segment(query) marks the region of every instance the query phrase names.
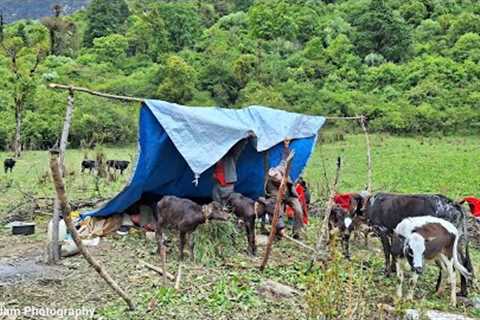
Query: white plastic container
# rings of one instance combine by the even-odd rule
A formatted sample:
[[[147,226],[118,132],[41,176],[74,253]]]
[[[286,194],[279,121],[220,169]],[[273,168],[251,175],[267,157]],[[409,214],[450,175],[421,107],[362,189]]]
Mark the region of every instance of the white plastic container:
[[[58,240],[60,241],[60,242],[65,240],[67,235],[67,230],[66,225],[63,219],[60,219],[59,224]],[[47,236],[49,242],[51,242],[53,239],[53,219],[49,220]]]

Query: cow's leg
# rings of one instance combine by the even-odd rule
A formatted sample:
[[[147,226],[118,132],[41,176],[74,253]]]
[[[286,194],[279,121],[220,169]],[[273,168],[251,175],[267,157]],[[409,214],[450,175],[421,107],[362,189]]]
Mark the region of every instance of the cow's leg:
[[[399,281],[397,287],[396,293],[398,298],[402,298],[402,288],[404,279],[404,275],[403,270],[400,264],[400,261],[397,260],[397,264],[396,269],[398,280]]]
[[[186,240],[186,233],[184,232],[180,232],[179,242],[180,260],[183,261],[184,259],[184,248]]]
[[[456,272],[454,268],[454,265],[453,258],[448,258],[442,254],[440,256],[447,269],[447,273],[449,277],[451,289],[451,296],[450,298],[452,306],[456,306]]]
[[[384,271],[386,276],[389,276],[392,271],[394,271],[390,261],[390,254],[391,248],[390,241],[388,235],[386,231],[379,228],[375,230],[378,236],[379,236],[382,243],[385,259],[385,269]]]
[[[439,267],[439,273],[436,286],[436,293],[437,295],[441,295],[442,294],[444,290],[444,286],[445,276],[447,269],[442,260],[435,260],[436,265]]]
[[[266,229],[267,219],[267,213],[265,213],[261,218],[261,226],[260,228],[261,234],[269,234],[267,228]]]
[[[248,245],[248,253],[251,255],[255,256],[256,255],[256,251],[255,230],[255,218],[254,216],[248,218],[245,224],[246,233],[247,237]]]
[[[193,233],[189,233],[188,236],[188,242],[189,246],[190,258],[193,262],[194,260],[194,237]]]
[[[413,272],[410,281],[410,289],[408,294],[407,297],[408,300],[413,300],[415,288],[416,288],[417,283],[419,275],[415,272]]]
[[[345,258],[350,259],[351,257],[349,249],[349,245],[350,233],[347,233],[342,236],[342,245],[344,253]]]

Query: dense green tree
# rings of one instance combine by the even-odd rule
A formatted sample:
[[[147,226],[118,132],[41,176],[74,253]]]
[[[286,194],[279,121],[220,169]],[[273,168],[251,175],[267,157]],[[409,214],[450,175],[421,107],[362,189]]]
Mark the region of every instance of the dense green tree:
[[[165,66],[160,74],[163,80],[158,89],[157,95],[162,99],[182,104],[188,103],[192,99],[196,81],[196,74],[193,68],[189,65],[181,58],[177,56],[170,56],[166,61]]]
[[[97,56],[97,61],[102,62],[107,62],[116,65],[123,63],[126,57],[126,53],[128,46],[128,41],[126,37],[122,35],[116,34],[112,34],[107,36],[94,39],[94,44],[93,49]]]
[[[84,44],[88,47],[92,46],[95,38],[103,37],[115,33],[122,33],[125,21],[126,21],[129,15],[129,9],[125,0],[93,0],[90,4],[87,10],[87,28],[84,35]]]
[[[411,43],[411,38],[410,29],[403,19],[399,16],[386,4],[385,0],[371,0],[370,3],[351,23],[358,30],[354,34],[354,42],[360,55],[363,57],[371,53],[381,54],[385,58],[390,61],[398,62],[404,59],[408,56]]]

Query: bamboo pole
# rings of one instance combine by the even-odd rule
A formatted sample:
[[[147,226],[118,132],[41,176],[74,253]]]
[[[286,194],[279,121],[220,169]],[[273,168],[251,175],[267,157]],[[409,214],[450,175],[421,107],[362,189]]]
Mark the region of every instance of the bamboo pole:
[[[65,170],[65,165],[64,163],[66,148],[68,140],[69,132],[72,120],[74,105],[74,91],[69,89],[69,94],[67,100],[67,107],[64,121],[63,128],[60,140],[59,151],[59,166],[60,175],[64,178]],[[60,260],[59,231],[59,225],[61,213],[60,201],[59,201],[58,197],[55,197],[54,204],[54,211],[52,221],[52,238],[47,247],[47,251],[48,261],[49,264],[56,264]]]
[[[311,263],[309,269],[314,265],[317,260],[320,253],[325,253],[325,249],[326,245],[329,235],[328,224],[331,210],[334,204],[334,198],[336,193],[337,187],[340,177],[341,162],[341,158],[339,156],[337,159],[336,173],[335,177],[329,196],[325,210],[324,215],[324,219],[321,226],[317,242],[315,248],[315,252],[312,258]]]
[[[57,89],[70,90],[82,92],[101,97],[111,99],[125,101],[139,102],[143,102],[146,100],[143,98],[132,97],[110,94],[104,93],[88,89],[89,88],[78,87],[70,85],[66,85],[52,83],[47,86],[52,89]]]
[[[164,275],[166,276],[168,280],[173,281],[175,280],[175,276],[169,273],[164,271],[165,270],[161,268],[146,262],[147,261],[139,260],[140,263],[149,269],[154,271],[163,276]]]
[[[115,281],[105,269],[89,252],[84,246],[76,229],[70,217],[71,209],[67,199],[63,179],[60,173],[60,168],[58,160],[58,151],[51,150],[50,153],[50,168],[54,185],[67,228],[71,235],[80,252],[88,262],[95,270],[107,283],[127,304],[130,310],[134,310],[135,306],[132,301],[128,296],[118,285]]]
[[[348,117],[332,116],[326,116],[325,119],[328,120],[358,120],[362,119],[363,116],[352,116]]]
[[[367,169],[368,167],[367,176],[367,192],[370,194],[372,191],[372,164],[371,149],[371,145],[369,136],[366,123],[367,120],[365,116],[362,116],[360,122],[362,129],[364,132],[366,141],[367,149]]]
[[[305,249],[309,250],[313,252],[316,252],[315,248],[312,247],[307,245],[300,241],[289,236],[285,234],[283,237],[288,240]]]
[[[290,152],[286,160],[286,164],[284,169],[283,174],[282,180],[279,189],[277,199],[274,210],[274,213],[272,221],[272,226],[268,241],[266,247],[264,257],[260,269],[262,271],[264,270],[268,262],[269,257],[271,253],[273,241],[277,231],[276,228],[278,222],[283,201],[286,191],[289,174],[292,159],[294,155],[294,151],[290,151]]]

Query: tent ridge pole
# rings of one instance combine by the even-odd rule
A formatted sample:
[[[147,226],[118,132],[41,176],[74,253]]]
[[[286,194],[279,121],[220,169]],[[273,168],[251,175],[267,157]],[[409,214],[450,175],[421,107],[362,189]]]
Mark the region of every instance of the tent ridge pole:
[[[118,100],[125,101],[143,102],[147,99],[142,98],[125,96],[110,94],[100,92],[92,90],[82,87],[78,87],[71,85],[58,84],[54,83],[51,83],[47,86],[51,89],[56,89],[74,91],[82,92],[101,97],[105,98]]]

